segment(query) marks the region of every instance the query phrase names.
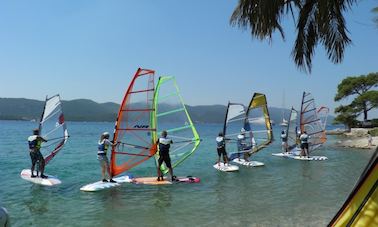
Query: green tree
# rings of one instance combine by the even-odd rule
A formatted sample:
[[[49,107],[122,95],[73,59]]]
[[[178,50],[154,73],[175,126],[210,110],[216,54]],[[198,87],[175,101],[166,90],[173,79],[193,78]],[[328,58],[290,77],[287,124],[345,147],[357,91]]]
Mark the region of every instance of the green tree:
[[[373,12],[374,13],[378,14],[378,7],[376,7],[372,10]],[[375,24],[376,22],[377,28],[378,26],[378,17],[377,15],[374,19]]]
[[[367,121],[368,116],[368,112],[374,108],[378,108],[378,91],[374,90],[369,90],[378,86],[378,73],[371,73],[367,75],[362,75],[358,77],[348,77],[343,80],[338,86],[338,90],[334,100],[339,101],[353,95],[357,95],[350,105],[346,106],[341,106],[334,111],[345,115],[346,113],[350,113],[349,115],[353,115],[357,116],[363,113],[364,121]]]
[[[295,63],[300,69],[311,72],[312,60],[316,46],[319,44],[323,45],[326,50],[329,59],[334,63],[340,63],[343,59],[345,48],[351,43],[346,26],[343,13],[358,1],[356,0],[262,0],[240,0],[232,15],[230,20],[231,26],[238,26],[243,29],[251,29],[251,33],[252,37],[262,40],[267,39],[271,42],[273,32],[278,30],[284,40],[285,38],[282,22],[284,16],[291,15],[296,23],[297,37],[292,52]]]
[[[344,124],[350,131],[350,128],[354,127],[357,125],[358,121],[356,120],[357,116],[352,108],[353,107],[346,106],[342,106],[342,105],[338,107],[335,110],[336,113],[340,113],[334,118],[334,122],[332,123],[339,124]]]

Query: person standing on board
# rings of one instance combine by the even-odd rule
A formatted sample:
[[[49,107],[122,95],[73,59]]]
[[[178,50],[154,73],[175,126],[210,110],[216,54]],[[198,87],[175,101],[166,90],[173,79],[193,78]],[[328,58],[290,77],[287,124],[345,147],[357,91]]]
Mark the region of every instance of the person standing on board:
[[[169,153],[170,146],[173,142],[171,139],[167,138],[167,131],[163,130],[165,131],[162,131],[161,136],[158,140],[157,143],[158,143],[159,155],[157,170],[158,176],[157,181],[163,181],[163,174],[160,167],[163,163],[164,162],[166,166],[169,170],[170,176],[171,176],[171,180],[175,182],[176,178],[173,174],[173,170],[171,165],[171,161]]]
[[[33,131],[33,135],[28,137],[28,142],[30,154],[31,162],[32,162],[31,169],[31,177],[34,178],[38,176],[34,174],[35,164],[36,164],[38,160],[39,163],[40,178],[48,178],[45,174],[44,176],[45,161],[40,151],[41,145],[43,142],[47,142],[47,140],[40,136],[39,133],[39,129],[34,129]]]
[[[246,129],[242,128],[239,135],[237,137],[237,145],[238,151],[243,153],[243,157],[246,162],[250,161],[249,160],[249,155],[247,151],[251,150],[252,146],[247,146],[245,134],[245,130]],[[254,143],[254,139],[252,136],[252,143]],[[240,158],[240,153],[238,153],[238,158]],[[235,158],[230,158],[231,160]]]
[[[309,137],[307,133],[305,132],[307,131],[302,131],[304,132],[300,135],[301,147],[301,152],[300,156],[304,156],[303,155],[307,157],[309,156],[308,150],[309,144],[308,146],[308,141]]]
[[[112,176],[110,172],[109,161],[107,155],[107,151],[110,145],[111,146],[116,146],[117,144],[118,143],[113,143],[110,141],[109,140],[109,134],[108,132],[104,132],[101,136],[99,141],[98,142],[98,146],[97,159],[99,160],[101,168],[102,178],[102,182],[108,182],[115,183],[117,182],[112,179]],[[107,171],[109,178],[109,182],[105,177],[105,172]]]
[[[286,132],[283,130],[282,129],[281,135],[281,139],[282,143],[281,144],[283,152],[286,153],[288,152],[288,138]]]
[[[223,160],[225,165],[229,164],[228,163],[228,160],[227,153],[225,149],[225,140],[224,136],[222,132],[220,132],[216,138],[217,148],[218,158],[218,162],[217,160],[218,165],[220,165],[220,161],[221,155],[223,156]]]

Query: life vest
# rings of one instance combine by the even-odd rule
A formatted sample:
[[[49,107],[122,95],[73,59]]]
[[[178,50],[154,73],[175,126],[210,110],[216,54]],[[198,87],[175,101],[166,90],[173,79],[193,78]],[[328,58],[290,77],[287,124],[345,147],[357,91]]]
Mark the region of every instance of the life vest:
[[[246,145],[245,140],[245,136],[241,134],[240,133],[237,137],[237,145],[238,151],[243,151],[245,149]]]
[[[160,155],[161,154],[168,154],[170,147],[170,143],[171,145],[172,141],[171,139],[163,138],[159,138],[158,144],[159,148]]]
[[[282,143],[283,142],[287,142],[287,137],[286,132],[285,134],[281,134]]]
[[[300,140],[302,144],[307,143],[308,143],[308,138],[310,137],[306,134],[302,134],[300,137]]]
[[[224,148],[225,146],[225,142],[223,137],[219,136],[217,138],[216,136],[217,148]]]
[[[33,135],[28,137],[28,141],[29,149],[33,150],[40,149],[41,145],[41,141],[39,140],[37,135]]]
[[[105,139],[101,141],[99,141],[98,146],[98,150],[99,152],[97,153],[101,154],[101,153],[103,154],[107,152],[109,145],[107,144]]]

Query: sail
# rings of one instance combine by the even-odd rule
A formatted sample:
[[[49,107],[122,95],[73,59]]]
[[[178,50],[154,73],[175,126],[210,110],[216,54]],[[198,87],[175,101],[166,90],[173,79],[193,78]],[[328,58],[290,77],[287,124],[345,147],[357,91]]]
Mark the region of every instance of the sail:
[[[127,90],[120,107],[115,125],[113,141],[119,143],[118,145],[112,148],[111,159],[111,170],[113,177],[120,174],[139,164],[153,156],[156,152],[156,144],[153,140],[153,134],[156,129],[154,125],[155,118],[154,101],[153,97],[154,93],[154,70],[143,69],[139,68],[135,74]]]
[[[266,97],[264,94],[258,93],[254,93],[254,94],[248,108],[246,115],[247,117],[245,122],[245,126],[246,130],[250,130],[251,132],[250,134],[254,139],[256,143],[254,147],[250,153],[254,153],[259,151],[263,148],[270,144],[273,140],[272,128],[268,109]]]
[[[154,140],[157,141],[158,138],[163,130],[167,131],[169,137],[173,142],[170,147],[170,156],[173,169],[187,158],[196,150],[200,143],[200,138],[185,106],[174,77],[164,76],[165,77],[160,77],[156,87],[154,98],[154,105],[156,113],[156,132],[153,133]],[[166,174],[169,170],[162,164],[161,169]],[[155,156],[157,162],[159,156],[159,152]]]
[[[317,113],[318,117],[321,121],[322,127],[325,131],[326,128],[327,120],[329,112],[329,108],[328,107],[320,106],[322,107],[318,108]]]
[[[340,209],[328,225],[333,227],[344,226],[378,226],[378,221],[377,217],[378,211],[378,189],[377,191],[378,183],[378,147],[370,159],[370,160],[365,169],[361,175],[354,188]]]
[[[68,133],[66,125],[64,120],[64,116],[62,111],[62,107],[59,94],[46,99],[45,102],[44,111],[43,111],[39,125],[40,134],[43,138],[47,140],[43,145],[40,150],[45,160],[45,164],[48,164],[57,153],[62,149],[68,138]]]
[[[314,99],[310,93],[303,92],[302,102],[301,106],[300,127],[301,131],[306,131],[309,136],[309,152],[311,152],[319,147],[326,142],[325,125],[318,116],[318,114],[315,103]]]
[[[287,120],[284,118],[282,118],[282,123],[281,121],[280,126],[285,127],[289,126],[288,125],[288,120]]]
[[[250,134],[251,134],[250,128],[245,129],[244,125],[246,120],[246,116],[245,105],[238,103],[229,103],[228,104],[224,122],[223,132],[224,136],[227,140],[226,145],[230,143],[230,147],[227,150],[231,153],[230,157],[231,156],[236,153],[240,153],[237,142],[238,135],[243,131],[245,138],[246,147],[252,146],[252,142]]]
[[[288,137],[288,149],[291,150],[296,147],[298,140],[298,112],[292,107],[290,114],[290,115],[287,128],[286,131],[286,133]]]

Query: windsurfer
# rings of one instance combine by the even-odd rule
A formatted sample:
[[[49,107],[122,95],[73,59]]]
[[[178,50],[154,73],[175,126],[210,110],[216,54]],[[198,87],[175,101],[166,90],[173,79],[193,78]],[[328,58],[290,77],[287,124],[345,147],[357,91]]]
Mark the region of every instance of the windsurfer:
[[[281,135],[281,139],[282,143],[281,144],[283,152],[286,153],[288,152],[288,138],[286,132],[283,130],[282,129]]]
[[[40,151],[41,146],[42,142],[47,142],[47,140],[40,136],[39,133],[39,129],[34,129],[33,131],[33,135],[28,137],[28,141],[30,154],[32,164],[31,169],[31,177],[34,178],[38,176],[34,174],[35,164],[36,164],[38,160],[39,163],[40,178],[46,178],[48,177],[45,174],[44,176],[45,161]]]
[[[112,174],[110,173],[109,162],[108,158],[107,157],[107,151],[109,146],[115,146],[119,143],[113,143],[110,141],[109,140],[109,134],[108,132],[104,132],[101,136],[99,141],[98,142],[98,146],[97,159],[99,160],[102,170],[101,169],[102,176],[102,180],[103,182],[107,182],[115,183],[117,182],[112,179]],[[109,178],[110,178],[109,181],[105,179],[105,172],[107,171]]]
[[[157,143],[158,143],[159,155],[157,170],[157,172],[158,176],[157,181],[161,181],[163,180],[163,176],[162,172],[160,168],[163,163],[164,162],[169,170],[170,176],[171,176],[171,180],[175,182],[176,178],[173,174],[173,170],[171,165],[171,161],[169,153],[170,146],[173,142],[171,139],[167,138],[167,131],[163,130],[165,131],[162,131],[161,136],[158,140]]]
[[[246,142],[245,132],[246,132],[244,128],[242,128],[239,135],[237,137],[237,145],[238,151],[243,153],[243,157],[246,162],[250,161],[249,160],[249,155],[247,151],[250,151],[253,145],[254,146],[255,146],[255,142],[253,136],[252,139],[252,146],[248,146]],[[238,153],[238,157],[240,160],[240,153]]]
[[[307,157],[309,156],[308,147],[309,147],[308,142],[309,137],[307,133],[305,132],[307,131],[302,131],[304,132],[300,135],[301,147],[301,152],[300,156],[304,156],[303,155]]]
[[[216,138],[217,145],[218,161],[217,160],[218,165],[220,165],[220,161],[221,155],[223,156],[223,160],[225,165],[228,164],[227,151],[226,153],[225,146],[225,140],[224,136],[222,132],[220,132]]]

